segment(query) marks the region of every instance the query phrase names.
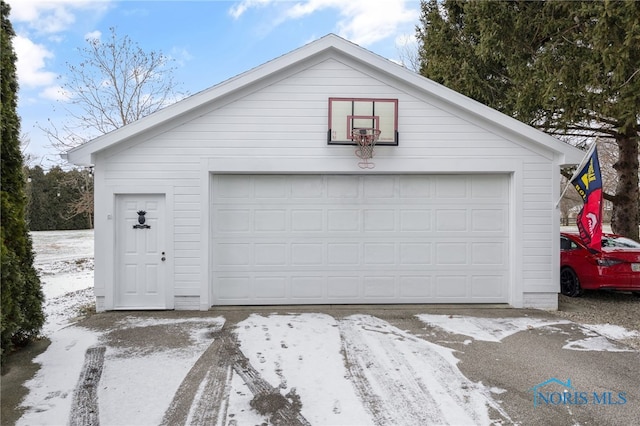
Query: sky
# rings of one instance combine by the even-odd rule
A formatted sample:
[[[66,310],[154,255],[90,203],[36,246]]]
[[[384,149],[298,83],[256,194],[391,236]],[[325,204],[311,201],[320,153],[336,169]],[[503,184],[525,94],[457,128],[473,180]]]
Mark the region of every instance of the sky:
[[[391,60],[399,62],[415,49],[415,29],[419,22],[420,0],[249,0],[227,1],[208,0],[190,1],[63,0],[5,0],[11,7],[10,19],[17,36],[12,41],[18,58],[17,71],[20,85],[18,113],[21,117],[23,140],[28,142],[22,152],[34,159],[28,164],[46,169],[62,161],[41,127],[48,127],[48,120],[58,125],[68,119],[69,105],[62,89],[68,76],[68,67],[79,63],[79,50],[87,45],[87,39],[105,39],[113,27],[119,37],[128,36],[145,51],[161,52],[174,60],[174,76],[182,92],[194,94],[331,33],[336,34]]]

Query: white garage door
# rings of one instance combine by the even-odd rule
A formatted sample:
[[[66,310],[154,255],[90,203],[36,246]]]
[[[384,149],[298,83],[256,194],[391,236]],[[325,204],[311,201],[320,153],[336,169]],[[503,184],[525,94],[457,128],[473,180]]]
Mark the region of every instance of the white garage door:
[[[211,270],[213,303],[219,305],[389,303],[506,303],[508,296],[509,258],[509,175],[213,175],[212,180]]]

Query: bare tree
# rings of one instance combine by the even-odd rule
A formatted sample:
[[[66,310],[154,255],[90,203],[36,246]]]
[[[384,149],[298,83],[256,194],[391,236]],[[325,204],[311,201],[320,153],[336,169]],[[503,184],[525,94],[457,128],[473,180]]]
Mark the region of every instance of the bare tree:
[[[33,166],[33,165],[38,159],[36,155],[26,152],[31,142],[30,136],[26,133],[21,133],[19,138],[20,142],[20,149],[22,153],[23,159],[23,168],[29,168]]]
[[[46,134],[53,147],[60,152],[64,152],[101,135],[108,133],[153,113],[185,96],[179,90],[173,75],[175,68],[171,58],[159,52],[152,51],[146,52],[127,36],[118,37],[115,28],[110,28],[110,33],[106,42],[94,37],[87,39],[88,45],[79,49],[80,61],[75,64],[67,63],[68,71],[62,83],[63,97],[67,100],[64,109],[68,119],[58,125],[49,119],[46,126],[38,125]],[[91,171],[86,170],[81,179],[76,179],[67,183],[80,189],[80,198],[72,202],[69,207],[69,217],[84,214],[91,218],[93,211],[93,188]]]
[[[93,172],[91,168],[78,169],[78,173],[68,173],[66,178],[62,183],[68,186],[79,190],[79,197],[68,205],[67,213],[62,215],[63,219],[68,220],[79,215],[85,215],[90,228],[93,228],[94,199],[93,182]]]
[[[52,144],[58,151],[66,151],[100,135],[105,134],[146,116],[184,97],[179,90],[173,75],[175,69],[171,58],[159,52],[152,51],[146,52],[127,36],[118,37],[115,28],[110,28],[109,40],[103,41],[98,38],[87,38],[88,46],[79,49],[80,61],[76,64],[67,63],[68,71],[62,83],[63,96],[66,100],[65,112],[68,118],[59,127],[49,120],[46,126],[39,126],[44,130]]]

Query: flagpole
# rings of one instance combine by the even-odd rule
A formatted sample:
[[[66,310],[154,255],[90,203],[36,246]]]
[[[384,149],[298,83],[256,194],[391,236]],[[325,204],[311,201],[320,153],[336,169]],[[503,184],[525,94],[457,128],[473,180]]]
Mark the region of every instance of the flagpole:
[[[589,149],[569,180],[555,205],[557,209],[563,197],[572,183],[572,182],[585,165],[593,153],[596,148],[599,137],[596,138],[594,142]]]

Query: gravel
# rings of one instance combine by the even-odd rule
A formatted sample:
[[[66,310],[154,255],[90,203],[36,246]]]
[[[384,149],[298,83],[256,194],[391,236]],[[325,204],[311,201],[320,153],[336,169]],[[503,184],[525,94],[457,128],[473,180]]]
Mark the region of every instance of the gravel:
[[[635,333],[634,337],[619,339],[620,342],[640,351],[640,298],[630,293],[599,291],[584,291],[581,296],[573,298],[559,294],[559,309],[554,314],[566,319],[583,324],[595,325],[604,324],[617,325]]]

